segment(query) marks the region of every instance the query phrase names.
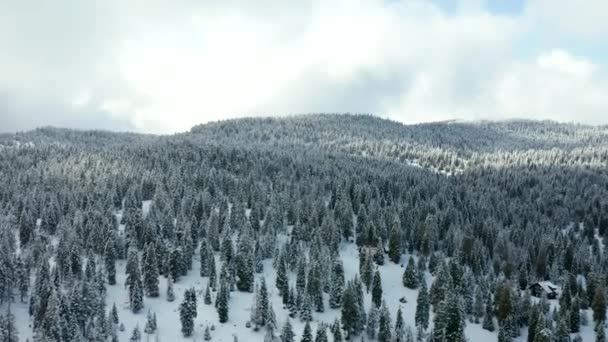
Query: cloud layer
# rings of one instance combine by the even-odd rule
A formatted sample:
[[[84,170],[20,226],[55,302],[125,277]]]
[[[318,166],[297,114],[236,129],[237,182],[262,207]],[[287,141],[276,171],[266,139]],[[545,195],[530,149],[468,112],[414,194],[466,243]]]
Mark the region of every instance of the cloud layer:
[[[458,0],[448,10],[440,1],[404,0],[354,0],[256,1],[231,0],[220,2],[185,0],[80,1],[44,2],[8,0],[0,4],[0,49],[8,53],[0,54],[0,131],[16,131],[44,125],[167,133],[185,130],[197,123],[242,116],[321,112],[369,112],[408,123],[434,120],[530,118],[608,124],[608,67],[593,49],[608,38],[608,26],[598,13],[608,12],[605,0],[585,1],[586,7],[574,9],[568,0],[524,2],[519,10],[501,14],[482,0]]]

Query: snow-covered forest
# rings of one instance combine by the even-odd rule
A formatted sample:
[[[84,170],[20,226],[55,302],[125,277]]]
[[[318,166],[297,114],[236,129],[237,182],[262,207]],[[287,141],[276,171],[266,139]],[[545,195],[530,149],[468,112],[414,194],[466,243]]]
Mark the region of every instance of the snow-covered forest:
[[[608,256],[603,247],[608,233],[608,127],[529,121],[487,122],[447,122],[406,125],[365,115],[326,115],[241,119],[199,125],[185,133],[163,136],[45,128],[0,137],[0,341],[63,342],[88,341],[275,341],[288,342],[373,341],[386,342],[525,341],[530,342],[605,341]]]

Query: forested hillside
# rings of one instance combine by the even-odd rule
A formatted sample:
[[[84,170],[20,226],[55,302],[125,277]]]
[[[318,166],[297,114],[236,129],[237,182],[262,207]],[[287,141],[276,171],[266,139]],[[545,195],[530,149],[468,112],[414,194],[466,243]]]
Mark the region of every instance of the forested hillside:
[[[603,247],[608,231],[608,127],[528,121],[492,122],[447,122],[406,125],[365,115],[308,115],[284,118],[231,120],[196,126],[188,132],[165,136],[42,128],[28,132],[0,135],[0,341],[236,341],[433,341],[605,341],[608,256]],[[558,298],[551,299],[553,286]]]

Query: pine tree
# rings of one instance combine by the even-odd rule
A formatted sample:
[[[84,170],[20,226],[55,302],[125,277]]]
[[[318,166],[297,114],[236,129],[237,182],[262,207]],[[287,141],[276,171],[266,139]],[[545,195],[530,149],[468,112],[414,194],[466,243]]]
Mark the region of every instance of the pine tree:
[[[216,305],[218,313],[220,323],[224,323],[228,321],[228,316],[229,318],[228,311],[229,313],[228,304],[228,285],[224,282],[222,282],[219,293],[218,293],[216,301]]]
[[[596,331],[596,342],[606,342],[606,334],[605,329],[603,325],[599,325]]]
[[[380,266],[384,265],[385,260],[384,253],[384,248],[381,241],[378,241],[378,242],[373,258],[375,263]]]
[[[104,258],[107,277],[108,283],[110,285],[116,285],[116,265],[115,267],[116,259],[116,251],[114,247],[114,242],[115,241],[111,240],[106,243],[104,254],[105,254]]]
[[[300,317],[302,321],[307,322],[312,321],[312,306],[310,298],[308,295],[305,295],[300,310]]]
[[[366,288],[367,292],[369,292],[370,291],[373,279],[374,269],[373,261],[369,254],[365,253],[363,257],[363,262],[360,266],[360,270],[361,278]],[[360,262],[361,264],[361,260],[360,258]]]
[[[342,295],[344,288],[344,271],[342,263],[340,259],[335,259],[333,264],[331,280],[330,297],[329,304],[330,308],[336,309],[340,307],[342,302]]]
[[[285,262],[281,259],[279,262],[277,270],[276,281],[275,283],[280,295],[284,295],[285,292],[288,291],[288,280],[286,267]]]
[[[211,339],[211,335],[209,327],[210,326],[206,326],[204,331],[204,335],[203,339],[206,341],[210,341]]]
[[[168,264],[169,275],[174,283],[179,281],[179,278],[184,274],[182,259],[182,249],[178,247],[173,249],[169,255],[169,259]]]
[[[209,284],[208,283],[205,289],[204,296],[204,304],[206,305],[210,305],[212,304],[212,300],[210,292]]]
[[[570,320],[568,310],[559,314],[556,331],[555,334],[555,338],[556,342],[570,342]]]
[[[156,255],[156,249],[154,244],[147,244],[145,248],[145,252],[143,260],[143,268],[144,284],[145,294],[150,297],[159,297],[159,282],[158,278],[159,276],[158,263]]]
[[[605,297],[605,292],[603,286],[598,286],[595,290],[595,294],[593,298],[592,304],[593,314],[593,318],[597,325],[601,324],[605,321],[606,317],[606,305],[607,305]]]
[[[578,297],[576,297],[571,301],[570,310],[570,332],[572,333],[576,333],[580,331],[580,323],[581,319],[580,312],[580,306],[579,302]]]
[[[119,323],[119,319],[117,311],[116,305],[114,302],[111,310],[110,313],[110,320],[113,324],[117,325]]]
[[[256,302],[254,303],[256,315],[254,323],[259,326],[263,326],[267,323],[269,311],[269,302],[267,289],[266,285],[265,278],[261,278],[260,283],[260,287],[259,285],[258,291],[255,297]]]
[[[403,318],[402,311],[400,306],[396,314],[395,327],[395,331],[394,335],[393,342],[404,342],[405,336],[405,324]]]
[[[372,285],[372,302],[376,307],[380,307],[382,303],[382,284],[380,275],[379,270],[376,270],[373,280]]]
[[[368,316],[367,319],[366,329],[367,335],[369,339],[375,339],[378,331],[379,317],[379,308],[374,305],[372,305]]]
[[[420,288],[417,299],[417,303],[415,315],[415,321],[417,326],[422,327],[424,331],[428,328],[429,324],[430,305],[429,301],[428,290],[427,292],[426,282],[423,281]]]
[[[173,282],[170,277],[167,278],[166,296],[166,300],[169,302],[173,302],[175,298],[175,296],[173,288]]]
[[[206,238],[201,241],[199,252],[200,256],[200,273],[201,277],[208,277],[210,274],[209,255],[213,256],[213,253],[211,249],[208,244]]]
[[[155,313],[154,315],[149,311],[148,310],[146,324],[144,330],[145,333],[149,335],[154,333],[155,332],[157,327],[156,324]]]
[[[236,286],[239,291],[248,292],[253,292],[254,280],[254,268],[253,257],[251,253],[245,252],[240,252],[236,258],[236,262],[237,282]]]
[[[138,313],[143,307],[143,287],[139,270],[139,266],[135,265],[132,269],[129,275],[129,296],[130,306],[133,313]]]
[[[482,328],[491,332],[495,331],[495,327],[493,319],[493,314],[491,297],[489,295],[485,305],[485,313],[483,319]]]
[[[415,265],[414,259],[410,256],[407,266],[403,274],[403,280],[402,278],[403,284],[404,286],[411,289],[416,289],[418,286],[418,274],[417,269]]]
[[[384,301],[380,309],[379,325],[378,340],[380,342],[392,342],[392,334],[390,314],[386,305]]]
[[[389,252],[389,256],[390,260],[396,264],[399,264],[401,257],[402,248],[401,243],[402,238],[401,233],[400,223],[396,217],[391,228],[388,243]]]
[[[331,329],[333,336],[333,341],[336,342],[343,342],[342,329],[340,322],[338,319],[336,319],[333,324]]]
[[[0,315],[0,340],[4,342],[18,342],[19,340],[18,331],[15,324],[15,317],[12,313],[10,303],[7,308],[6,315]]]
[[[197,315],[197,310],[196,295],[195,291],[192,287],[184,292],[184,299],[179,308],[180,312],[180,319],[182,327],[181,330],[184,336],[188,337],[192,335],[194,328],[194,319]]]
[[[311,329],[309,322],[306,322],[300,342],[313,342],[312,330]]]
[[[131,342],[139,342],[141,339],[141,335],[138,324],[136,325],[132,332],[130,339]]]
[[[477,324],[481,321],[480,320],[484,315],[484,305],[483,296],[481,291],[478,286],[475,291],[475,295],[472,310],[472,317],[471,322]]]
[[[321,324],[320,324],[317,329],[314,342],[328,342],[327,330],[325,325]]]
[[[433,334],[438,341],[457,342],[465,341],[464,330],[464,314],[460,304],[458,296],[452,292],[448,292],[445,301],[440,304],[440,307],[434,320],[434,330]]]
[[[290,320],[288,319],[285,324],[281,332],[280,337],[280,341],[283,342],[294,342],[295,335],[294,334],[292,326]]]
[[[498,342],[510,342],[512,341],[511,334],[509,331],[508,327],[504,325],[502,325],[499,327],[498,336]]]
[[[361,316],[362,311],[360,307],[357,291],[353,281],[349,281],[343,294],[342,299],[342,324],[348,339],[352,336],[356,335],[363,329],[364,320]]]

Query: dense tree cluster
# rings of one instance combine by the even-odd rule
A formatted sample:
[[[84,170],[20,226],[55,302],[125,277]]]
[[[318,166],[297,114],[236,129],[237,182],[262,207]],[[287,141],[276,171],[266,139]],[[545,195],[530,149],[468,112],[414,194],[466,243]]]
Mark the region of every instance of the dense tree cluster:
[[[130,309],[135,313],[145,310],[148,297],[161,297],[161,277],[167,301],[176,299],[173,287],[199,263],[205,286],[198,295],[194,289],[176,294],[183,336],[193,335],[198,303],[216,304],[218,323],[230,322],[231,292],[254,292],[250,324],[256,330],[264,328],[268,341],[294,341],[296,334],[289,319],[278,329],[272,300],[281,301],[292,320],[306,322],[301,341],[328,341],[327,329],[336,340],[365,337],[382,341],[411,341],[416,336],[434,341],[465,341],[465,324],[480,324],[504,342],[521,335],[527,326],[528,341],[566,340],[586,322],[585,310],[590,309],[599,340],[604,336],[608,255],[603,249],[608,230],[608,129],[546,122],[442,123],[407,126],[367,116],[314,115],[281,119],[247,119],[214,123],[193,128],[190,132],[168,136],[86,132],[49,128],[0,137],[0,303],[9,309],[12,302],[28,302],[35,337],[42,341],[70,341],[93,338],[114,339],[119,322],[115,306],[108,310],[105,299],[108,286],[126,286]],[[414,328],[405,325],[401,311],[389,313],[379,269],[403,262],[402,287],[417,291]],[[561,288],[558,309],[551,311],[547,298],[532,299],[529,286],[538,281],[555,283]],[[359,276],[346,278],[340,247],[352,243],[359,249]],[[16,341],[18,334],[11,311],[0,314],[0,340]],[[319,325],[314,335],[309,322],[325,310],[339,310],[342,317],[330,326]],[[125,284],[117,282],[117,261],[126,260]],[[152,334],[157,330],[155,314],[150,313],[143,333]],[[266,280],[263,260],[271,260],[276,276]],[[131,334],[134,341],[142,338],[138,326]],[[372,304],[366,307],[365,296],[369,294]],[[269,287],[280,296],[271,299]],[[212,337],[207,326],[203,337]]]

